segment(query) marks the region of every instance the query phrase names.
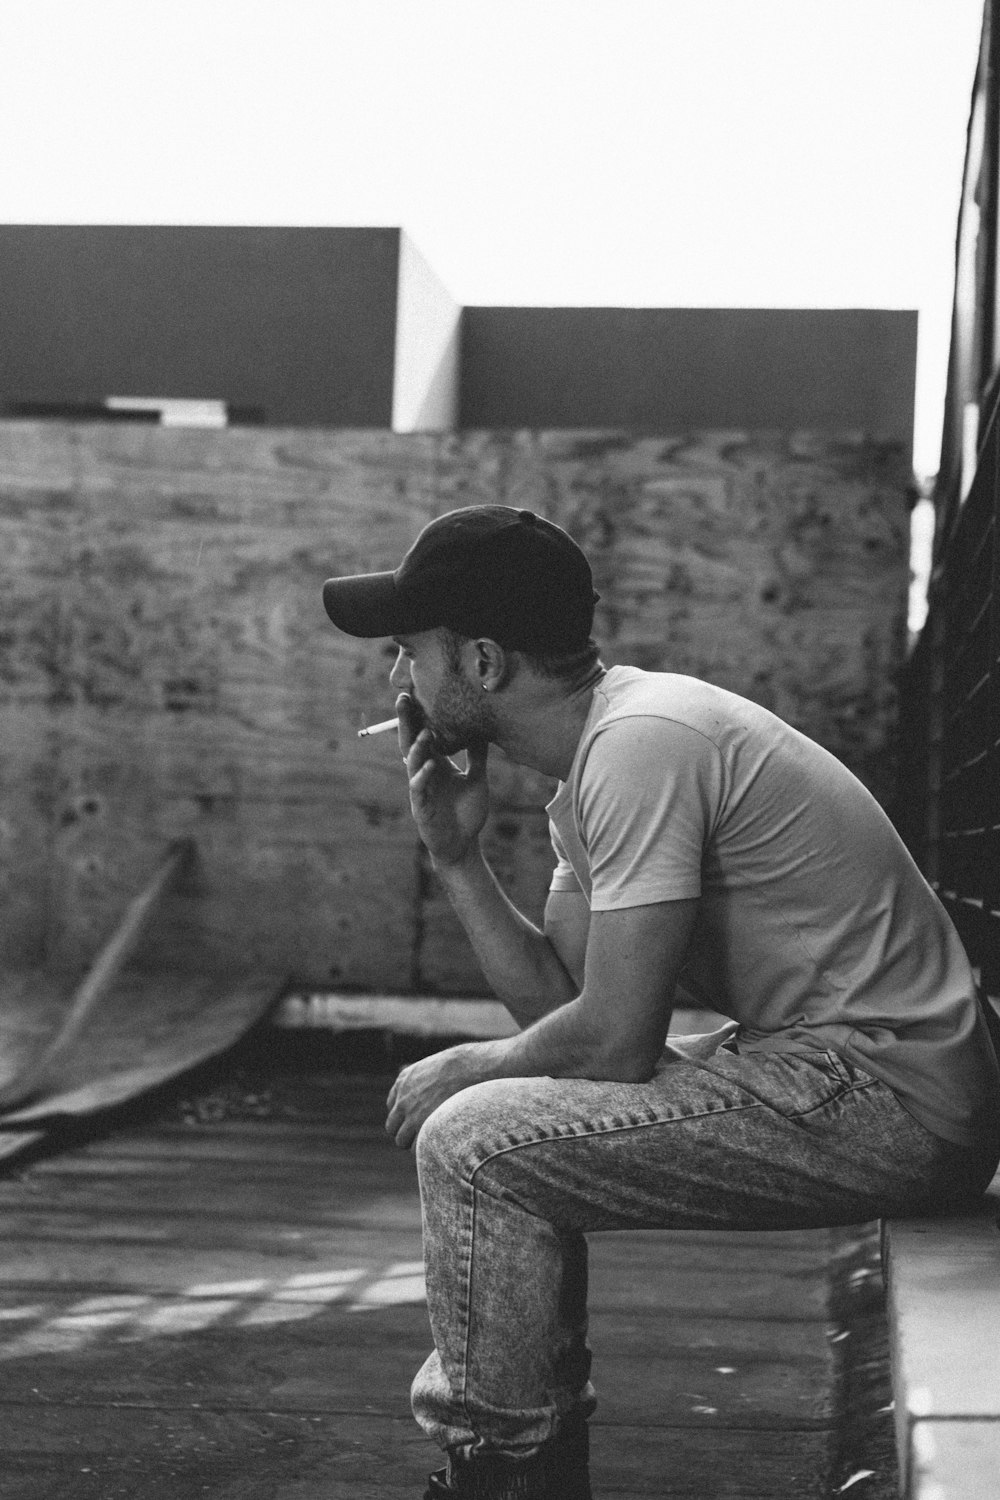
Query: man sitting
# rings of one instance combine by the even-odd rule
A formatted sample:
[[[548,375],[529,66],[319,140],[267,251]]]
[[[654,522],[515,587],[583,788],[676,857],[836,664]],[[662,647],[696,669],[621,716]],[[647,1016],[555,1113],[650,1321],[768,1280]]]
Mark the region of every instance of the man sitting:
[[[332,622],[355,637],[394,637],[400,653],[392,671],[414,822],[490,983],[522,1029],[511,1038],[458,1045],[402,1069],[388,1099],[387,1130],[401,1147],[416,1145],[433,1352],[414,1379],[415,1418],[448,1454],[447,1468],[432,1476],[427,1496],[588,1500],[587,1420],[596,1406],[586,1336],[586,1232],[626,1228],[769,1229],[816,1227],[940,1209],[983,1190],[1000,1157],[1000,1079],[966,956],[951,923],[874,798],[836,758],[757,704],[688,676],[603,666],[591,636],[595,598],[588,560],[566,532],[528,511],[488,505],[449,512],[426,527],[395,572],[331,578],[323,594]],[[560,782],[548,809],[556,864],[541,930],[513,907],[484,861],[479,839],[489,811],[488,745]],[[733,1020],[708,1041],[666,1043],[672,1008],[681,994]]]

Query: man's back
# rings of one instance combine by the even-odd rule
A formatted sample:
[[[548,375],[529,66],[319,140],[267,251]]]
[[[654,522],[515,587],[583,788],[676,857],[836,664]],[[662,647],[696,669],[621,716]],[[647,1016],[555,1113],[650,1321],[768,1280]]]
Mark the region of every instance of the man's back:
[[[973,975],[953,927],[876,800],[835,757],[756,704],[691,677],[612,667],[598,688],[572,771],[549,808],[559,860],[554,889],[583,889],[596,912],[699,895],[699,917],[681,982],[692,998],[740,1021],[739,1049],[796,1052],[835,1050],[889,1084],[915,1116],[937,1134],[963,1145],[998,1129],[996,1065],[975,996]]]

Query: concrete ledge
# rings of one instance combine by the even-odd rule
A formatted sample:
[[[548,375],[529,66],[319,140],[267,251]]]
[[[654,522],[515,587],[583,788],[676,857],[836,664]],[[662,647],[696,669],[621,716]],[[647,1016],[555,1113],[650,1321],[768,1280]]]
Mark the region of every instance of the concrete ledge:
[[[897,1445],[902,1492],[906,1500],[994,1500],[1000,1492],[1000,1172],[981,1203],[966,1214],[937,1219],[891,1220],[883,1225],[883,1257],[888,1296]]]
[[[302,992],[284,996],[273,1015],[274,1024],[284,1028],[322,1028],[336,1031],[377,1030],[415,1036],[463,1036],[486,1039],[516,1033],[517,1027],[503,1005],[496,1000],[388,995],[347,995],[329,992]]]
[[[503,1005],[493,999],[364,994],[348,995],[333,992],[303,991],[283,996],[272,1016],[275,1024],[283,1028],[324,1028],[338,1031],[379,1030],[414,1036],[463,1036],[479,1040],[515,1034],[517,1027]],[[671,1018],[670,1035],[677,1036],[712,1032],[727,1019],[709,1011],[677,1008]]]

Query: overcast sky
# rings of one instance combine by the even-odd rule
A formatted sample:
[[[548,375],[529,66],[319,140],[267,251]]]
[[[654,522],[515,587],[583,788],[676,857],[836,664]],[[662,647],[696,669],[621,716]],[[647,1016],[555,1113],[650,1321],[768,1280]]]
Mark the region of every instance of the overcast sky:
[[[918,308],[921,316],[915,467],[924,475],[937,469],[952,287],[954,232],[983,0],[239,0],[0,0],[0,219],[9,222],[403,225],[457,299],[466,304],[867,307]]]

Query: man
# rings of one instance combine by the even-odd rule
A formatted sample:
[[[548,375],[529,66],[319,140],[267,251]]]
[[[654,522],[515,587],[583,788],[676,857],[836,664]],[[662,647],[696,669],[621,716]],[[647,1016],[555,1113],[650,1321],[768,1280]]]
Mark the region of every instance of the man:
[[[432,1476],[426,1496],[587,1500],[587,1420],[595,1406],[586,1336],[586,1232],[634,1227],[768,1229],[848,1223],[941,1207],[984,1189],[1000,1156],[1000,1079],[963,950],[949,921],[873,797],[833,756],[754,703],[687,676],[602,666],[591,633],[595,597],[588,560],[564,531],[530,512],[488,505],[452,511],[426,526],[396,571],[330,579],[323,590],[330,619],[353,636],[395,638],[399,729],[415,823],[490,983],[522,1029],[511,1038],[460,1045],[403,1068],[389,1096],[387,1129],[401,1148],[415,1144],[423,1209],[428,1308],[436,1348],[413,1381],[414,1416],[447,1453],[447,1468]],[[541,930],[512,907],[484,861],[479,838],[488,813],[487,747],[560,781],[549,811],[556,864]],[[665,1044],[672,1008],[681,994],[733,1019],[715,1036]],[[449,758],[464,749],[464,772]]]

